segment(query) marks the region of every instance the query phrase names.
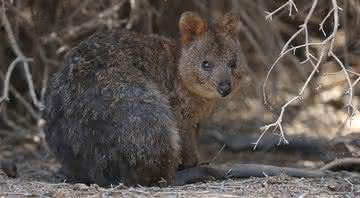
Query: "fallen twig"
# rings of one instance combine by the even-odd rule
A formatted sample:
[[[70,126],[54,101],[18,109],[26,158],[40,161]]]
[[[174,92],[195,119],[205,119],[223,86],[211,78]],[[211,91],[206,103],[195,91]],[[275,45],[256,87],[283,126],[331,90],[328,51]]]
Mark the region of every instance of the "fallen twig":
[[[256,177],[279,176],[277,175],[285,174],[292,177],[307,178],[325,177],[334,173],[333,170],[344,170],[345,167],[351,166],[360,168],[360,159],[352,158],[347,158],[343,159],[340,159],[329,163],[318,169],[311,170],[302,168],[296,168],[273,166],[269,165],[253,164],[243,164],[221,165],[217,165],[199,166],[187,169],[182,170],[177,172],[176,176],[171,183],[173,185],[181,185],[198,182],[204,182],[210,180],[219,180],[231,178],[243,178]]]
[[[2,22],[4,26],[6,32],[9,39],[10,44],[13,51],[16,54],[17,58],[13,60],[8,69],[5,76],[3,92],[2,96],[0,98],[0,102],[3,102],[5,100],[9,100],[9,90],[10,78],[16,65],[21,62],[23,65],[24,70],[27,82],[27,83],[32,101],[35,106],[40,109],[43,109],[43,104],[37,98],[33,82],[32,77],[29,66],[29,62],[33,61],[32,60],[31,58],[26,57],[22,51],[21,50],[17,43],[12,29],[9,21],[6,14],[5,4],[5,0],[2,0],[1,15]]]

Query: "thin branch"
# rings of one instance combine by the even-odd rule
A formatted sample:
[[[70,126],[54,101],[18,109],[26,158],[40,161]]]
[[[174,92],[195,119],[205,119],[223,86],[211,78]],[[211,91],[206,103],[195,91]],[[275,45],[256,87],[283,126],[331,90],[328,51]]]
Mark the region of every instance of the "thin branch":
[[[304,92],[313,78],[316,72],[319,72],[319,68],[324,60],[326,55],[334,59],[338,64],[341,68],[346,78],[349,88],[347,92],[349,96],[347,105],[346,106],[348,109],[351,116],[355,113],[355,109],[352,104],[353,92],[353,87],[360,81],[360,77],[358,77],[353,84],[348,73],[355,74],[348,71],[345,66],[335,54],[333,51],[333,48],[338,30],[339,24],[339,10],[343,10],[337,5],[337,0],[332,0],[332,7],[333,7],[325,17],[320,24],[320,30],[324,32],[323,24],[328,20],[331,15],[333,15],[333,30],[331,34],[321,42],[313,43],[309,43],[309,38],[307,26],[316,8],[317,8],[318,0],[313,0],[311,8],[299,30],[292,35],[289,40],[285,43],[281,52],[279,56],[272,65],[269,70],[265,79],[263,87],[263,91],[264,103],[267,104],[267,100],[265,88],[271,72],[272,72],[279,61],[286,55],[291,52],[295,53],[296,49],[305,48],[305,52],[306,60],[301,63],[303,64],[308,61],[313,65],[313,69],[297,95],[292,98],[282,106],[280,113],[276,121],[261,128],[263,131],[258,139],[254,144],[254,150],[262,138],[267,131],[272,128],[275,130],[280,129],[280,137],[279,142],[288,143],[282,125],[283,118],[286,108],[296,100],[301,99]],[[301,45],[293,46],[289,49],[287,48],[291,43],[301,32],[305,32],[305,43]],[[311,54],[309,48],[311,46],[315,46],[319,44],[321,50],[319,58]],[[289,0],[288,2],[273,12],[268,14],[268,18],[284,7],[290,4]]]
[[[29,62],[33,59],[28,58],[24,55],[16,41],[14,34],[9,21],[7,17],[5,8],[5,4],[4,0],[2,0],[1,14],[2,22],[4,26],[6,32],[9,39],[10,44],[13,51],[16,55],[17,57],[10,65],[6,74],[3,91],[2,97],[0,99],[0,103],[5,100],[9,99],[8,95],[10,80],[12,74],[15,67],[18,63],[22,63],[24,69],[28,87],[29,89],[30,95],[34,104],[37,108],[42,109],[43,105],[37,98],[33,82],[32,77],[29,66]]]
[[[322,52],[319,58],[319,60],[313,69],[311,73],[308,77],[306,81],[301,89],[298,94],[298,95],[289,100],[286,104],[282,106],[280,114],[277,120],[273,123],[261,127],[261,130],[263,130],[262,134],[260,136],[254,144],[254,150],[255,150],[258,144],[266,132],[272,127],[279,128],[280,132],[280,141],[282,140],[285,142],[284,143],[288,144],[288,140],[285,138],[285,134],[282,126],[282,122],[284,114],[285,111],[287,107],[295,101],[299,99],[301,99],[303,93],[320,66],[322,61],[325,54],[325,50],[322,50]]]
[[[346,106],[347,109],[348,107],[348,111],[350,115],[353,115],[355,109],[352,104],[353,94],[353,84],[350,79],[349,75],[344,65],[336,55],[331,51],[330,52],[330,56],[333,57],[338,64],[341,68],[345,76],[349,87],[347,91],[345,92],[349,95],[348,98],[348,102]]]
[[[333,10],[332,8],[330,12],[328,12],[328,13],[325,17],[320,24],[319,30],[323,32],[321,33],[325,34],[323,35],[326,36],[326,34],[324,30],[324,24],[334,11],[334,7]]]
[[[99,27],[99,25],[105,24],[104,18],[105,19],[112,16],[121,9],[123,5],[128,1],[124,0],[121,0],[120,2],[116,4],[111,7],[106,9],[98,14],[93,18],[81,24],[79,24],[75,26],[71,26],[64,29],[59,32],[53,32],[40,38],[41,41],[45,43],[56,40],[64,41],[65,40],[71,40],[77,37],[85,32],[89,32]],[[119,21],[116,23],[122,23],[128,20],[123,20],[125,21]]]
[[[332,0],[333,10],[334,8],[334,15],[333,13],[334,19],[333,31],[331,36],[334,37],[334,39],[331,39],[330,50],[329,48],[328,56],[332,56],[331,55],[335,41],[335,36],[336,36],[338,29],[339,25],[340,27],[339,20],[339,9],[340,9],[337,4],[337,1],[336,0]]]
[[[282,5],[278,8],[272,12],[267,12],[267,11],[265,12],[266,14],[265,18],[268,20],[272,20],[273,15],[275,15],[276,14],[287,6],[289,7],[289,16],[293,15],[292,14],[292,9],[294,8],[297,13],[298,11],[296,4],[292,1],[294,0],[289,0],[284,4]]]

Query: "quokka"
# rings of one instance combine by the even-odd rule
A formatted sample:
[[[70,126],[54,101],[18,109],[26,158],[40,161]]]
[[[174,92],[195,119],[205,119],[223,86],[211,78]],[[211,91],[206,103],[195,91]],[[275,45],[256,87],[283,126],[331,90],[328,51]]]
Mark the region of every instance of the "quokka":
[[[67,54],[63,65],[51,78],[46,103],[45,117],[47,121],[45,132],[49,146],[62,164],[65,173],[68,177],[78,181],[103,185],[116,184],[120,182],[130,185],[150,185],[162,179],[171,180],[179,169],[196,166],[198,162],[197,146],[199,122],[209,114],[215,102],[238,89],[239,81],[245,73],[240,58],[240,46],[238,35],[241,28],[241,21],[236,15],[227,14],[220,20],[214,23],[209,23],[193,12],[184,12],[178,22],[181,35],[181,42],[154,35],[145,35],[120,29],[97,32],[75,47]]]

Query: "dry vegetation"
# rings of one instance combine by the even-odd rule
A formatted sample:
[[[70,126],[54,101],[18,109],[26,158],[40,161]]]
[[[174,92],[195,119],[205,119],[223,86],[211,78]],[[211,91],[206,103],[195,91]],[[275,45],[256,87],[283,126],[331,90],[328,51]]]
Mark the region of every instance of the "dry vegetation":
[[[160,34],[173,38],[178,38],[177,20],[182,12],[188,10],[195,10],[211,20],[220,17],[226,12],[230,10],[239,14],[243,22],[241,38],[244,65],[248,70],[250,75],[243,81],[241,93],[221,103],[209,122],[204,124],[203,159],[217,161],[253,162],[304,167],[316,167],[336,157],[360,157],[360,118],[358,114],[360,71],[360,0],[354,0],[203,0],[195,1],[189,0],[64,0],[60,1],[40,0],[0,0],[0,7],[1,24],[0,29],[0,110],[0,160],[11,160],[18,165],[18,178],[12,179],[0,176],[0,195],[29,196],[39,195],[65,197],[72,195],[93,196],[147,196],[163,197],[170,196],[215,197],[221,195],[228,197],[256,197],[261,196],[274,197],[293,196],[297,197],[330,196],[355,196],[360,194],[359,177],[349,178],[336,177],[328,179],[297,179],[285,177],[258,179],[221,181],[176,188],[137,188],[105,189],[94,186],[71,185],[57,182],[63,181],[61,177],[56,175],[59,166],[47,151],[42,128],[46,122],[41,113],[46,106],[43,102],[47,87],[47,79],[59,67],[64,56],[73,46],[92,33],[103,29],[126,28],[135,31]],[[309,148],[309,153],[298,155],[266,152],[253,154],[251,150],[256,148],[261,151],[280,144],[275,149],[288,148],[285,144],[300,146],[302,150]],[[316,149],[325,151],[331,158],[311,157]],[[276,136],[269,136],[270,132]]]

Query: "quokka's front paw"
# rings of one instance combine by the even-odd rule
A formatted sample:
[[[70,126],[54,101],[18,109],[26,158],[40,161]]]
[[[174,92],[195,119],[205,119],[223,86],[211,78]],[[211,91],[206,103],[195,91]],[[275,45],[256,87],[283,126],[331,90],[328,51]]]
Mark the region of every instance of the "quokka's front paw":
[[[194,153],[190,155],[186,155],[184,156],[182,161],[180,165],[179,166],[179,170],[182,170],[188,168],[194,167],[199,164],[198,163],[199,158],[197,153]]]

